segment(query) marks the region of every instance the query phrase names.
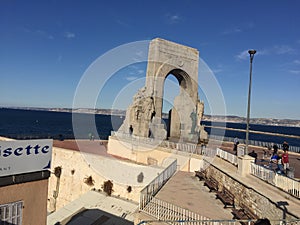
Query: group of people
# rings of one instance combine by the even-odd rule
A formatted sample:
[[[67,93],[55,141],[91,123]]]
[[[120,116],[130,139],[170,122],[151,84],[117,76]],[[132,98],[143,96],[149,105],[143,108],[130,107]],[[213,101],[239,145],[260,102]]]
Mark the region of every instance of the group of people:
[[[276,144],[272,145],[273,149],[272,155],[270,161],[270,165],[269,163],[270,168],[274,168],[277,173],[282,174],[287,174],[287,173],[289,169],[289,157],[288,153],[289,149],[289,145],[285,140],[282,145],[282,149],[279,149],[278,145]],[[239,139],[235,137],[234,142],[233,150],[236,154],[237,152],[237,148],[239,144]],[[255,164],[257,161],[258,154],[257,156],[257,154],[253,149],[248,155],[254,158],[255,158]],[[265,152],[265,156],[266,156],[266,152],[264,151]]]
[[[289,147],[288,143],[285,140],[284,143],[282,145],[282,150],[278,148],[278,147],[275,143],[273,146],[273,153],[271,157],[270,162],[271,166],[276,164],[276,168],[275,169],[277,173],[282,174],[287,174],[287,172],[289,169],[289,157],[288,153]]]

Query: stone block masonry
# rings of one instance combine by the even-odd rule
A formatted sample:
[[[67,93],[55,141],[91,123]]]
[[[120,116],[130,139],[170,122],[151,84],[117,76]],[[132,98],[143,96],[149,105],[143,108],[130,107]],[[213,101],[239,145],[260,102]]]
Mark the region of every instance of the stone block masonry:
[[[283,209],[278,206],[277,203],[279,201],[292,201],[285,193],[280,190],[276,191],[272,186],[262,181],[255,177],[248,175],[243,181],[248,179],[257,185],[265,186],[264,193],[262,193],[256,190],[255,186],[249,184],[245,184],[242,180],[238,178],[237,173],[238,172],[228,173],[220,168],[217,162],[222,159],[215,159],[214,163],[207,167],[207,175],[212,177],[218,181],[220,190],[224,187],[230,191],[235,197],[235,203],[236,207],[243,205],[247,207],[255,214],[260,218],[267,218],[271,220],[279,220],[283,219]],[[289,207],[285,215],[287,219],[295,219],[300,218],[291,207],[291,211]],[[274,192],[274,196],[275,197],[271,199],[264,194],[268,192]],[[282,195],[280,197],[280,191]]]

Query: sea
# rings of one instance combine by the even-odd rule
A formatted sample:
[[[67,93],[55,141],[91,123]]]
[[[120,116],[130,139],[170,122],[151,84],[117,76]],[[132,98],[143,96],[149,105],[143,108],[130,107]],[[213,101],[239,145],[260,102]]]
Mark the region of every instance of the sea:
[[[41,111],[35,110],[11,109],[1,108],[0,111],[0,136],[3,136],[16,139],[34,139],[41,138],[64,139],[73,139],[74,137],[72,121],[72,113],[66,112]],[[97,132],[98,133],[93,135],[103,140],[107,140],[112,131],[117,131],[121,125],[125,117],[120,116],[84,114],[78,114],[76,118],[83,121],[95,121]],[[250,124],[250,130],[276,133],[300,136],[300,127],[277,126]],[[282,137],[259,134],[249,133],[249,139],[253,140],[280,144],[286,141],[292,146],[296,146],[300,147],[300,139]],[[226,137],[237,137],[241,139],[245,139],[245,132],[229,130],[205,128],[209,135],[211,133],[214,135],[223,135]],[[246,129],[246,124],[242,123],[226,123],[220,122],[202,121],[203,126],[228,127],[226,128]],[[79,138],[77,134],[75,138],[88,139],[91,134],[88,129],[84,129],[86,132],[81,133]],[[89,126],[91,125],[82,123],[81,126]],[[164,120],[167,125],[169,120]]]

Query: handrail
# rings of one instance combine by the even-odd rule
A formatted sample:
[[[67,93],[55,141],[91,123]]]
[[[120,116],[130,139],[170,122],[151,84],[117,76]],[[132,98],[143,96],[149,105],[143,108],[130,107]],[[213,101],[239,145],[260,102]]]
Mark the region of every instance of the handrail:
[[[274,143],[261,141],[253,140],[249,140],[249,145],[252,145],[262,147],[272,147]],[[215,139],[213,140],[223,141],[234,142],[234,137],[228,137],[216,135],[209,135],[209,139]],[[289,146],[289,151],[292,152],[300,153],[300,147],[298,146]],[[245,139],[240,139],[239,137],[239,142],[245,144]],[[276,143],[276,145],[280,148],[282,148],[282,144]]]
[[[257,164],[251,163],[251,174],[269,183],[294,196],[298,198],[300,198],[300,182],[292,178],[290,178],[274,172],[274,171]]]
[[[167,167],[155,178],[146,186],[140,191],[140,196],[139,209],[142,210],[152,199],[155,195],[170,178],[171,177],[173,176],[177,169],[177,159],[176,159]]]
[[[195,225],[206,225],[204,224],[211,225],[239,225],[241,222],[246,223],[249,225],[254,223],[258,220],[144,220],[140,220],[138,224],[136,225],[147,225],[160,223],[163,224],[173,224],[180,225],[184,224]],[[280,224],[291,225],[300,225],[300,220],[298,219],[294,219],[290,220],[270,220],[271,224],[276,224],[276,225]]]
[[[122,132],[118,132],[112,131],[111,134],[113,136],[120,137],[120,139],[124,139],[125,140],[130,141],[136,144],[149,144],[158,146],[163,147],[169,148],[180,151],[189,153],[193,153],[196,154],[197,144],[190,143],[178,142],[178,143],[165,140],[161,140],[153,138],[141,137],[133,135],[131,135],[128,133]]]
[[[223,159],[237,166],[238,162],[237,164],[237,156],[233,154],[223,150],[219,148],[217,148],[217,156],[218,156]]]
[[[209,218],[203,216],[197,213],[193,212],[189,210],[173,204],[153,197],[146,207],[144,207],[141,211],[159,220],[166,221],[173,221],[173,224],[176,220],[178,222],[189,221],[204,220],[209,221]]]

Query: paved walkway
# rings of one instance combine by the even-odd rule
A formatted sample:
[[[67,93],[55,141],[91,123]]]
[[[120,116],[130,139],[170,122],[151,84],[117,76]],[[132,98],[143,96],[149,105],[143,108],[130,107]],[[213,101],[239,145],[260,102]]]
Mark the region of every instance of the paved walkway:
[[[209,191],[209,189],[203,185],[203,181],[199,181],[198,177],[195,177],[193,173],[178,171],[167,183],[159,192],[156,196],[157,198],[181,207],[187,209],[191,211],[212,219],[232,219],[231,208],[224,209],[223,203],[219,200],[215,199],[215,193]]]
[[[249,174],[249,175],[243,177],[238,174],[237,171],[236,167],[229,163],[217,157],[216,157],[213,162],[214,167],[215,166],[224,172],[231,175],[232,177],[247,186],[252,188],[262,195],[266,196],[268,198],[273,202],[276,203],[280,201],[284,201],[288,202],[287,211],[296,216],[300,216],[300,200],[295,197],[294,197],[289,194],[282,191],[276,187],[271,185],[260,179]]]
[[[203,186],[203,181],[199,181],[194,175],[193,173],[178,171],[174,177],[172,177],[156,196],[157,198],[182,207],[196,213],[214,219],[232,219],[231,208],[224,209],[221,201],[215,199],[215,193],[210,193],[208,188]],[[259,179],[251,175],[243,177],[238,174],[235,166],[217,157],[213,161],[214,166],[220,169],[245,185],[251,187],[259,193],[265,196],[275,203],[282,201],[287,201],[289,205],[287,207],[288,212],[296,216],[300,216],[300,200]]]

